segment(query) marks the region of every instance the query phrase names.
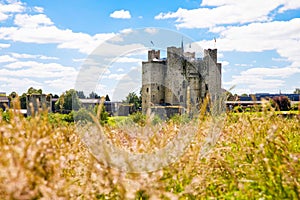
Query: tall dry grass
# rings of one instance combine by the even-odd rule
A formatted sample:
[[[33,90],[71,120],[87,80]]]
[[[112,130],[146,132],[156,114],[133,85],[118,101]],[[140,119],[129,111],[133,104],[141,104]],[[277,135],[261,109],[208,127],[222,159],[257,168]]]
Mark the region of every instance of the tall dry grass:
[[[30,118],[25,118],[11,109],[8,113],[11,121],[0,119],[0,199],[217,199],[299,199],[300,187],[300,134],[300,122],[298,117],[286,118],[280,117],[271,111],[247,114],[227,114],[224,125],[218,128],[221,132],[213,148],[208,148],[214,141],[206,140],[212,126],[217,124],[208,116],[189,123],[190,128],[196,130],[195,137],[182,156],[177,161],[162,169],[153,172],[136,174],[123,172],[116,169],[107,167],[97,161],[91,152],[82,141],[73,124],[50,124],[46,111]],[[139,139],[130,132],[130,128],[107,127],[103,129],[114,144],[129,151],[134,143],[137,151],[150,151],[164,146],[169,138],[175,137],[176,131],[182,125],[175,123],[165,123],[152,129],[152,142],[148,143],[143,140],[136,144]],[[205,155],[202,145],[206,145]]]

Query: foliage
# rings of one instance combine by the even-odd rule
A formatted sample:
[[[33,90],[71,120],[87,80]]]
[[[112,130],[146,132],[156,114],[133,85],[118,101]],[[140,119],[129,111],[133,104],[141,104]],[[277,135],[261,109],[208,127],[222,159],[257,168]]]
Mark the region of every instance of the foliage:
[[[101,109],[100,112],[100,118],[99,120],[101,125],[103,125],[107,123],[109,114],[110,113],[106,112],[105,106],[102,104],[100,105],[96,105],[98,106],[94,107],[94,113],[97,114],[99,108]]]
[[[140,126],[144,126],[146,122],[146,115],[145,115],[141,112],[136,112],[134,113],[133,113],[130,115],[129,116],[131,120],[135,123],[139,124]]]
[[[233,112],[238,113],[243,112],[243,107],[239,105],[240,106],[236,106],[233,108]]]
[[[95,99],[93,98],[97,99],[100,99],[101,97],[96,93],[92,91],[89,95],[90,100],[91,99]]]
[[[97,116],[97,112],[99,107],[99,105],[94,107],[89,107],[88,109],[82,108],[81,107],[78,111],[74,111],[74,119],[77,123],[78,122],[80,121],[82,123],[92,122],[93,123],[94,121],[91,115],[95,116],[95,117]],[[104,105],[101,105],[100,117],[99,121],[101,125],[103,125],[107,123],[108,119],[108,114],[105,109]]]
[[[178,114],[176,114],[172,116],[169,120],[169,122],[171,122],[175,124],[185,124],[191,121],[191,120],[187,114],[180,114],[182,115]]]
[[[127,95],[125,102],[124,100],[125,103],[134,104],[135,109],[139,109],[140,108],[142,103],[141,98],[141,96],[136,96],[138,95],[134,92],[130,93]]]
[[[1,107],[0,110],[0,117],[2,117],[2,120],[8,122],[10,121],[10,114],[8,112],[4,112]]]
[[[74,113],[74,120],[77,121],[75,122],[80,121],[84,123],[89,122],[93,122],[93,120],[91,116],[91,112],[93,114],[92,110],[88,110],[84,108],[80,108],[79,110]]]
[[[292,93],[296,94],[300,94],[300,88],[296,88],[294,92]]]
[[[20,101],[21,109],[27,109],[26,99],[27,95],[28,94],[24,93],[20,96]]]
[[[77,92],[73,89],[71,89],[65,92],[60,96],[58,100],[55,104],[55,109],[56,111],[60,111],[62,113],[69,113],[73,110],[79,110],[81,106],[81,104],[77,95]]]
[[[288,97],[284,96],[276,96],[272,98],[271,101],[272,106],[276,108],[278,110],[285,111],[289,111],[291,106],[291,103]]]
[[[42,89],[36,89],[32,87],[31,87],[27,90],[27,94],[42,94]]]
[[[300,104],[298,103],[296,103],[292,105],[290,109],[290,110],[294,111],[299,110]]]
[[[18,94],[17,93],[13,91],[13,92],[10,93],[8,97],[9,101],[11,102],[15,101],[18,97]],[[10,105],[11,109],[13,105],[11,103]]]
[[[74,113],[73,111],[67,114],[55,113],[50,113],[48,114],[48,118],[50,123],[56,125],[68,125],[69,123],[73,123],[74,121]]]
[[[83,99],[85,99],[86,98],[83,91],[76,91],[76,95],[77,93],[78,98]]]

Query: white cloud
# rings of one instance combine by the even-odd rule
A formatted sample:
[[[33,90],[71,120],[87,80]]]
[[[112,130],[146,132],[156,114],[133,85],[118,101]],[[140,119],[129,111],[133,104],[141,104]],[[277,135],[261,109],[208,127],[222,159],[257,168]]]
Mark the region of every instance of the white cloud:
[[[235,64],[235,66],[246,67],[252,67],[254,65],[252,64],[248,64],[242,63],[244,64]]]
[[[18,13],[24,11],[25,9],[24,5],[20,2],[16,1],[17,2],[11,2],[8,4],[3,4],[3,2],[0,2],[0,21],[3,21],[7,19],[10,15],[10,13]]]
[[[260,77],[276,77],[285,78],[291,75],[293,75],[297,73],[300,73],[300,68],[298,69],[289,67],[277,68],[271,67],[273,68],[252,68],[241,72],[241,75],[253,76]]]
[[[0,57],[0,63],[12,62],[16,61],[16,59],[8,55],[3,55],[1,56]]]
[[[46,56],[42,55],[38,55],[38,58],[42,60],[58,60],[59,58],[58,57]]]
[[[11,53],[11,54],[14,58],[25,59],[34,59],[49,60],[57,60],[60,58],[47,56],[41,55],[25,54],[15,53]]]
[[[134,31],[130,28],[126,28],[128,29],[124,29],[119,32],[123,34],[128,34],[133,32]]]
[[[74,63],[75,62],[83,62],[87,59],[85,58],[80,58],[78,59],[72,59]]]
[[[245,0],[241,1],[229,0],[203,0],[201,6],[212,6],[215,8],[206,8],[202,7],[197,9],[193,9],[191,10],[180,8],[175,12],[161,13],[154,18],[157,19],[176,19],[176,28],[209,28],[213,27],[217,25],[223,25],[234,24],[238,23],[241,24],[253,22],[264,22],[269,21],[273,18],[269,14],[281,6],[283,6],[280,11],[285,11],[291,9],[299,8],[300,4],[298,0],[294,0],[291,2],[288,0]]]
[[[110,75],[105,75],[100,78],[105,79],[119,80],[123,80],[127,79],[127,78],[126,74],[108,74]]]
[[[281,62],[287,62],[289,61],[285,58],[272,58],[272,61]]]
[[[229,62],[227,61],[220,61],[218,62],[222,64],[222,67],[228,66],[229,64]]]
[[[159,29],[155,28],[145,28],[145,30],[144,31],[150,34],[154,34],[158,33]]]
[[[36,6],[32,9],[36,12],[41,13],[45,12],[44,11],[44,8]]]
[[[4,48],[8,48],[12,45],[8,44],[0,43],[0,49]]]
[[[35,28],[41,26],[46,26],[53,25],[53,23],[50,18],[49,18],[44,14],[31,15],[25,14],[18,14],[15,16],[14,23],[14,24],[20,27],[27,28]]]
[[[28,90],[29,87],[39,88],[43,89],[43,83],[41,83],[37,81],[35,81],[30,78],[20,78],[8,77],[4,77],[0,76],[0,90],[3,91],[7,91],[8,87],[10,91],[10,92],[14,91],[18,93],[19,95]]]
[[[44,85],[46,84],[49,89],[50,92],[53,93],[58,93],[62,91],[65,91],[69,89],[74,88],[75,84],[74,84],[76,80],[76,76],[66,76],[56,79],[48,80],[44,81]]]
[[[141,51],[145,52],[145,47],[141,44],[135,44],[121,45],[104,42],[105,43],[103,43],[97,47],[97,49],[92,53],[95,55],[104,55],[110,57],[117,57],[121,55],[137,55],[134,53],[138,53]],[[131,53],[133,54],[130,54]]]
[[[251,68],[241,72],[239,73],[241,74],[232,76],[232,80],[228,82],[223,82],[224,86],[228,86],[229,87],[234,86],[238,86],[239,88],[243,88],[244,92],[239,92],[244,94],[247,90],[248,87],[249,91],[248,93],[265,92],[277,92],[279,88],[285,85],[286,83],[284,79],[285,78],[295,74],[300,73],[300,68],[294,68],[291,66],[286,66],[288,67],[279,68],[271,67],[273,68],[268,68],[264,67],[260,68],[259,67],[255,68]],[[236,90],[235,91],[234,89],[235,93],[240,93],[236,91],[243,91],[240,89]]]
[[[47,16],[43,14],[35,15],[22,14],[18,14],[15,19],[15,23],[18,27],[0,27],[0,39],[6,40],[10,40],[20,42],[30,43],[45,44],[58,44],[58,48],[75,49],[82,53],[87,54],[91,53],[97,46],[108,39],[112,38],[117,34],[111,33],[95,34],[94,36],[84,33],[77,33],[72,31],[68,29],[62,30],[53,25],[53,23]]]
[[[129,11],[127,10],[117,10],[110,14],[110,17],[120,19],[130,19],[131,17],[131,15]]]
[[[144,60],[141,59],[129,57],[119,57],[111,61],[114,63],[140,63]]]
[[[300,62],[299,45],[300,47],[300,18],[296,18],[289,21],[277,21],[261,23],[252,23],[248,25],[232,27],[228,27],[224,30],[220,32],[220,38],[217,38],[217,48],[223,51],[230,51],[253,52],[262,52],[268,50],[276,50],[279,55],[283,58],[285,58],[292,63],[292,65],[298,66],[295,64]],[[205,40],[200,42],[197,44],[204,48],[211,48],[214,42]]]
[[[300,1],[298,0],[286,0],[284,6],[279,9],[279,12],[282,13],[288,10],[291,10],[300,8]]]
[[[34,61],[29,61],[21,62],[23,61],[18,61],[16,62],[10,63],[3,66],[4,68],[0,69],[0,72],[1,76],[23,77],[40,78],[49,78],[60,77],[71,76],[75,76],[77,75],[77,71],[72,67],[67,67],[57,63],[41,63]]]
[[[15,58],[27,59],[30,58],[36,58],[36,56],[35,55],[27,54],[12,53],[10,54]]]

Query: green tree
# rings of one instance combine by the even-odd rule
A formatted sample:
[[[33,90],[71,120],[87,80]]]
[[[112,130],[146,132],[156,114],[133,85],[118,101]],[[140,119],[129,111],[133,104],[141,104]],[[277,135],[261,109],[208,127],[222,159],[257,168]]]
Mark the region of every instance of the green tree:
[[[97,114],[98,108],[101,108],[100,113],[99,119],[98,119],[101,125],[103,125],[107,123],[109,114],[106,112],[105,107],[102,103],[101,105],[97,105],[94,107],[90,107],[86,109],[84,108],[80,108],[78,111],[74,112],[74,120],[78,122],[79,121],[84,123],[87,122],[94,122],[91,116],[92,115],[96,117],[97,117]]]
[[[226,100],[229,101],[233,101],[234,99],[234,97],[232,93],[228,91],[226,91],[225,94],[226,96]]]
[[[42,94],[42,89],[36,89],[32,87],[31,87],[27,90],[27,94]]]
[[[19,95],[14,91],[10,93],[8,97],[9,100],[11,101],[17,97]]]
[[[10,93],[8,97],[10,104],[11,109],[13,106],[14,99],[15,101],[18,97],[18,94],[14,91]]]
[[[55,104],[55,110],[59,111],[63,113],[68,113],[72,111],[73,110],[79,110],[79,109],[81,106],[81,104],[76,91],[73,89],[71,89],[65,92],[60,96],[58,100]]]
[[[96,93],[92,91],[89,95],[90,100],[91,99],[95,99],[93,98],[97,99],[100,99],[100,96]]]
[[[134,92],[130,93],[127,95],[125,102],[124,100],[123,102],[131,104],[134,104],[135,109],[136,108],[140,108],[141,106],[142,100],[141,102],[141,97],[137,96],[138,95]]]
[[[110,99],[108,95],[108,93],[105,98],[105,101],[110,101]]]
[[[271,99],[271,104],[276,108],[281,111],[289,111],[291,107],[291,103],[288,97],[286,96],[276,96]]]
[[[296,94],[300,94],[300,88],[296,88],[294,92],[292,93]]]
[[[85,99],[86,98],[83,91],[76,91],[78,98],[83,99]]]
[[[20,101],[21,109],[26,109],[27,108],[26,101],[27,94],[25,93],[23,93],[20,97]]]

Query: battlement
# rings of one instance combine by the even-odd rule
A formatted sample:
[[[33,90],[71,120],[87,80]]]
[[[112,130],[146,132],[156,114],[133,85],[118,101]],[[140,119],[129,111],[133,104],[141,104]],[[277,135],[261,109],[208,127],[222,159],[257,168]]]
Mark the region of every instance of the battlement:
[[[204,52],[204,57],[210,57],[216,64],[217,62],[217,49],[205,49]]]
[[[150,62],[154,60],[154,59],[159,60],[160,60],[160,50],[154,51],[156,50],[149,50],[148,53],[148,61]]]

